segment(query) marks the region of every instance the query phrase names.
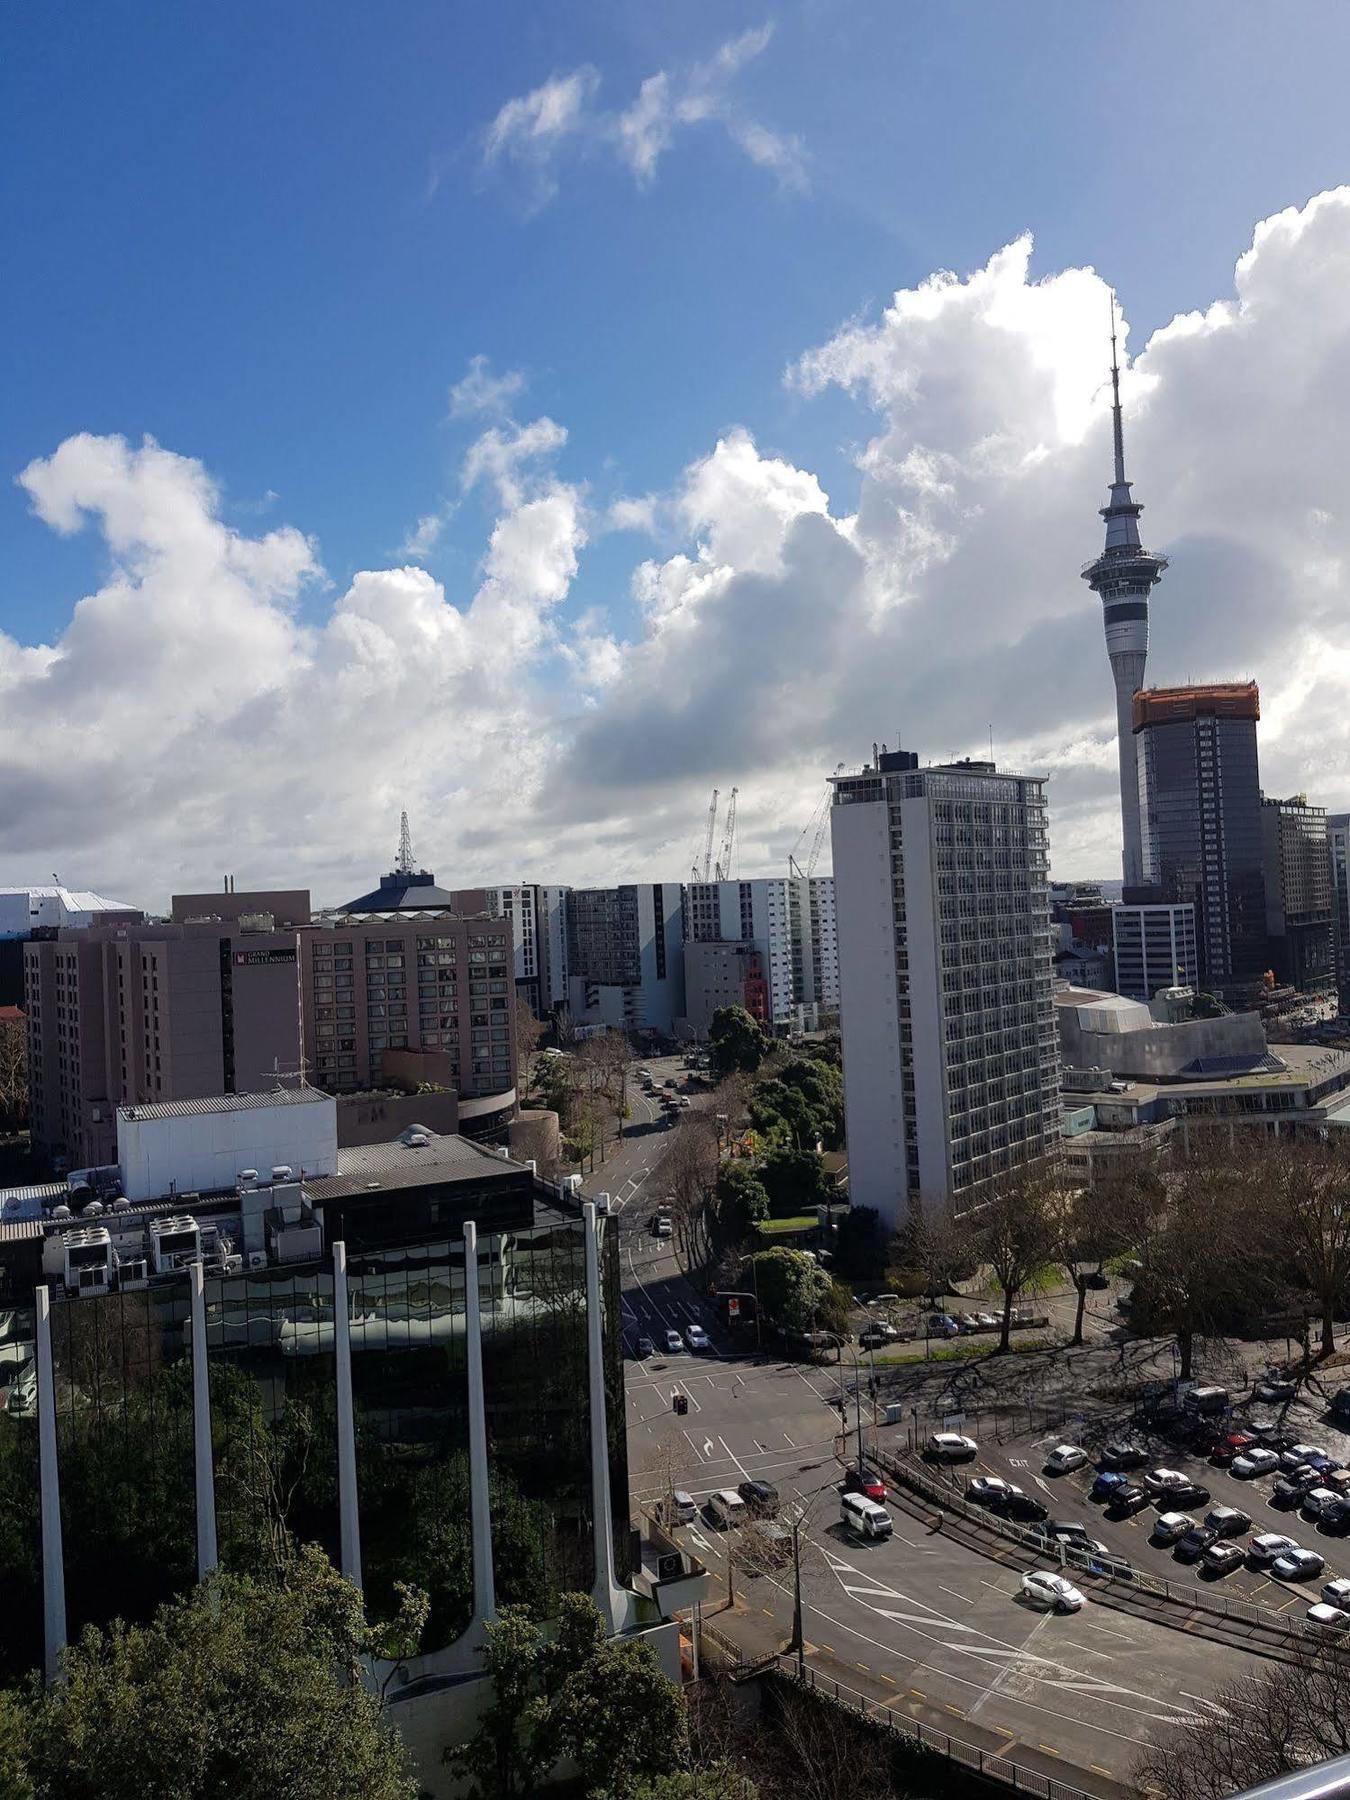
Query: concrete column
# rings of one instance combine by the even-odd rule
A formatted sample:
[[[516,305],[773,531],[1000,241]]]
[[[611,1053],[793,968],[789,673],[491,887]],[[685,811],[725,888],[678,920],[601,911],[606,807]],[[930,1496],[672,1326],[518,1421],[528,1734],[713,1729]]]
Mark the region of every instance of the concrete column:
[[[50,1686],[60,1678],[62,1654],[67,1643],[67,1628],[56,1428],[56,1403],[50,1317],[50,1294],[45,1284],[36,1289],[36,1334],[40,1485],[41,1545],[44,1613],[45,1679]]]
[[[476,1223],[468,1220],[464,1225],[466,1333],[474,1623],[478,1626],[496,1617],[493,1550],[489,1486]]]
[[[583,1203],[587,1327],[589,1415],[591,1443],[592,1504],[595,1546],[595,1580],[593,1598],[613,1631],[615,1627],[614,1595],[617,1585],[612,1526],[604,1370],[604,1342],[597,1219],[594,1201]]]
[[[333,1246],[337,1435],[341,1570],[343,1576],[358,1588],[362,1587],[362,1577],[355,1441],[355,1424],[351,1366],[350,1323],[345,1242],[337,1241]]]
[[[193,1414],[194,1472],[198,1579],[204,1581],[218,1565],[218,1558],[211,1420],[204,1297],[204,1267],[198,1260],[190,1266],[190,1302]]]

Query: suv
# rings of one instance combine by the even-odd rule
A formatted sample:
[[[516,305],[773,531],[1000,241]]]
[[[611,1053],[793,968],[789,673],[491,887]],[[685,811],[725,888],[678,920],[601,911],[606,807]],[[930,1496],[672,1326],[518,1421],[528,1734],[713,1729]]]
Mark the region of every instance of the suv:
[[[773,1483],[760,1479],[747,1479],[739,1484],[737,1491],[751,1513],[758,1516],[766,1517],[776,1513],[780,1500],[779,1491]]]
[[[668,1213],[658,1212],[653,1219],[651,1228],[653,1236],[663,1239],[673,1237],[673,1223]]]
[[[1253,1522],[1252,1518],[1238,1508],[1222,1505],[1215,1508],[1208,1513],[1204,1522],[1207,1527],[1215,1530],[1221,1539],[1246,1535],[1252,1530]]]

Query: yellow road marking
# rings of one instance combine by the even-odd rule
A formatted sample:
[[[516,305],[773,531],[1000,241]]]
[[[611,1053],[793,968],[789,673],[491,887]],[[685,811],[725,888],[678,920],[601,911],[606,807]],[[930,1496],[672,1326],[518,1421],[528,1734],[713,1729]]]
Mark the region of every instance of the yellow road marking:
[[[854,1665],[860,1670],[864,1672],[870,1672],[869,1665],[859,1661]]]
[[[885,1672],[879,1672],[879,1680],[883,1683],[894,1686],[898,1685],[896,1678]]]
[[[1043,1743],[1038,1746],[1043,1752],[1059,1757],[1061,1753],[1055,1746]]]
[[[949,1702],[945,1704],[945,1710],[957,1717],[964,1718],[965,1715],[962,1709]]]
[[[925,1701],[927,1697],[924,1692],[912,1687],[908,1691],[912,1696]]]
[[[833,1656],[835,1653],[834,1647],[830,1645],[822,1643],[819,1647],[822,1652]]]
[[[1112,1777],[1112,1771],[1100,1765],[1094,1764],[1089,1764],[1089,1770],[1108,1777]]]

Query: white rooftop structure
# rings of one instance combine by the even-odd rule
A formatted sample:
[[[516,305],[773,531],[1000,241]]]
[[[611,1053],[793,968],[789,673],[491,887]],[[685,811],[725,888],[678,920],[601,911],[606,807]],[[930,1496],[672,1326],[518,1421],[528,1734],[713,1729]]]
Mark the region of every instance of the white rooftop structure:
[[[289,1177],[334,1175],[337,1171],[336,1100],[310,1087],[259,1094],[220,1096],[197,1100],[119,1107],[117,1118],[118,1157],[127,1198],[135,1202],[174,1193],[215,1192],[232,1189],[243,1171],[253,1171],[264,1179],[283,1167]]]
[[[0,888],[0,939],[27,937],[34,929],[46,927],[85,928],[99,921],[99,915],[135,913],[140,910],[129,903],[107,898],[89,890],[75,890],[57,885]]]

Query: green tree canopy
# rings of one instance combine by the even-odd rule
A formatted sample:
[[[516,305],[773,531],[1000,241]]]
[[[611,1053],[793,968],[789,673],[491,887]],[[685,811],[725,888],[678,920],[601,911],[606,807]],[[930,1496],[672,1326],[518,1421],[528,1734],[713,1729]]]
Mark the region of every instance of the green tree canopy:
[[[828,1308],[832,1293],[832,1283],[828,1274],[806,1253],[784,1247],[776,1247],[754,1255],[752,1262],[760,1312],[769,1323],[787,1331],[809,1331],[824,1308]]]
[[[143,1800],[146,1795],[173,1795],[178,1800],[361,1800],[413,1800],[416,1791],[400,1740],[381,1720],[379,1700],[356,1679],[361,1655],[372,1646],[358,1592],[338,1576],[321,1551],[302,1549],[284,1586],[223,1574],[159,1609],[149,1624],[88,1629],[66,1652],[64,1682],[28,1702],[25,1761],[35,1800]],[[0,1770],[16,1735],[10,1721],[0,1740]],[[8,1792],[23,1794],[11,1778]]]
[[[732,1763],[720,1760],[691,1771],[681,1771],[644,1780],[626,1791],[622,1800],[758,1800],[759,1790],[754,1781],[740,1773]],[[616,1790],[614,1800],[620,1800]]]
[[[787,1219],[808,1213],[828,1198],[828,1188],[820,1155],[812,1149],[798,1150],[779,1145],[764,1158],[757,1172],[768,1197],[770,1215]]]
[[[721,1078],[736,1072],[756,1073],[768,1048],[767,1041],[759,1025],[744,1007],[734,1006],[715,1010],[709,1028],[709,1040],[714,1071]]]
[[[720,1226],[727,1238],[738,1242],[747,1236],[753,1224],[768,1218],[770,1208],[769,1195],[754,1168],[748,1162],[736,1161],[723,1163],[718,1176],[717,1193]]]

